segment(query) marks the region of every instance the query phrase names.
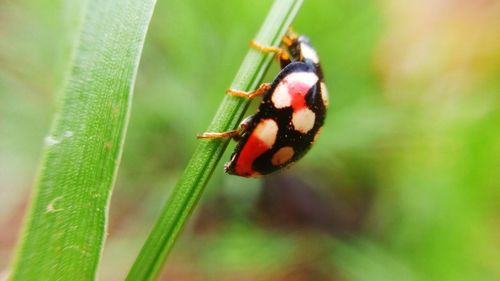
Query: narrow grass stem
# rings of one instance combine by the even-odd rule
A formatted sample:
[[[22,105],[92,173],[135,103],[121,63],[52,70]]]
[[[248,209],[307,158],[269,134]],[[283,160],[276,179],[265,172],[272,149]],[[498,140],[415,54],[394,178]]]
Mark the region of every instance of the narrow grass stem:
[[[159,273],[165,260],[202,193],[204,188],[222,155],[228,143],[228,139],[216,139],[212,140],[200,140],[199,144],[161,213],[154,227],[146,241],[128,275],[127,280],[153,280]],[[276,0],[255,39],[260,43],[267,46],[279,46],[281,40],[302,4],[303,0]],[[256,50],[250,49],[230,87],[234,89],[249,91],[257,88],[273,59],[273,54],[264,54]],[[225,96],[207,131],[216,132],[221,132],[234,129],[240,121],[248,105],[248,101],[241,98]]]

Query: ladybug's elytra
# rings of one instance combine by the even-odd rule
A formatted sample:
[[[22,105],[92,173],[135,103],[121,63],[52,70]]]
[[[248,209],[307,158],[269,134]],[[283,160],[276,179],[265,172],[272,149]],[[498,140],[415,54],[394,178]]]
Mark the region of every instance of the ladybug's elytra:
[[[271,173],[288,166],[303,157],[317,138],[324,121],[328,104],[328,97],[317,53],[305,36],[298,36],[290,30],[283,40],[287,50],[271,47],[262,46],[255,41],[251,41],[251,46],[261,51],[277,53],[282,68],[280,72],[271,84],[267,83],[262,84],[256,91],[248,92],[230,89],[226,92],[233,96],[244,97],[249,99],[262,95],[263,97],[257,112],[243,121],[237,130],[220,133],[207,132],[197,136],[200,138],[218,138],[231,137],[239,141],[229,161],[225,166],[225,171],[230,174],[246,177],[254,177]]]

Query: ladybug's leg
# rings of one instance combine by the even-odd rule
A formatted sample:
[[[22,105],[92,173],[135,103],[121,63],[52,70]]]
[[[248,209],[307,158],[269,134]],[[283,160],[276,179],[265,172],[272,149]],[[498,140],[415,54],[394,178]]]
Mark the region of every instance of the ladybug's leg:
[[[269,46],[265,46],[259,43],[255,40],[251,40],[250,43],[250,47],[265,53],[275,53],[278,57],[280,59],[288,59],[289,57],[287,51],[281,48]]]
[[[226,93],[232,96],[241,97],[243,97],[249,99],[253,99],[253,98],[261,95],[268,91],[271,87],[271,83],[263,83],[255,90],[251,92],[242,91],[240,90],[230,89],[226,90]]]
[[[280,62],[281,68],[283,68],[291,62],[290,56],[289,56],[288,52],[284,49],[270,46],[266,46],[262,45],[256,41],[251,39],[250,43],[250,47],[251,47],[265,53],[275,53]]]
[[[207,132],[197,135],[198,140],[199,139],[208,139],[227,138],[232,138],[238,141],[241,135],[246,129],[251,120],[252,116],[249,116],[241,122],[238,129],[225,132]]]
[[[231,131],[223,132],[217,133],[219,132],[205,132],[196,136],[199,139],[209,139],[228,138],[233,138],[240,134],[241,133],[241,129],[237,129]]]

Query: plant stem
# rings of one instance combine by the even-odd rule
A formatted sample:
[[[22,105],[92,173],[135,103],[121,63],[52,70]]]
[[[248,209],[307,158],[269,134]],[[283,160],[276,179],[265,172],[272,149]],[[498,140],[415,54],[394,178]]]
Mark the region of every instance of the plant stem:
[[[230,140],[224,139],[213,139],[211,140],[200,140],[199,144],[172,193],[129,273],[127,280],[152,280],[158,275],[165,260],[202,193],[208,181]],[[278,46],[302,4],[303,0],[276,0],[255,39],[263,45]],[[232,83],[230,88],[248,91],[257,88],[273,59],[273,55],[250,49]],[[249,104],[247,100],[235,97],[225,96],[207,131],[220,132],[231,130],[237,126]]]

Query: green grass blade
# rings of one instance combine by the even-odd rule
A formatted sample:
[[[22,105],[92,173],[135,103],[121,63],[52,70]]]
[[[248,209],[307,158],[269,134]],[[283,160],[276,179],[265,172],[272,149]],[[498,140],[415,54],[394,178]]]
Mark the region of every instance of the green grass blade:
[[[185,170],[168,201],[129,273],[127,280],[153,280],[158,274],[163,263],[201,195],[204,188],[230,140],[218,140],[201,140]],[[302,4],[303,0],[276,0],[255,39],[265,45],[278,46],[288,27],[291,23]],[[249,50],[230,88],[248,91],[257,88],[274,57],[269,54],[263,54],[255,50]],[[238,125],[248,104],[245,99],[225,96],[216,114],[207,131],[221,132],[233,129]]]
[[[107,212],[110,194],[115,178],[122,150],[130,109],[133,86],[145,37],[154,6],[156,0],[88,0],[82,13],[81,26],[64,87],[61,94],[61,105],[54,119],[50,135],[46,139],[46,146],[42,163],[38,174],[34,193],[10,276],[11,280],[94,280],[106,233]]]

